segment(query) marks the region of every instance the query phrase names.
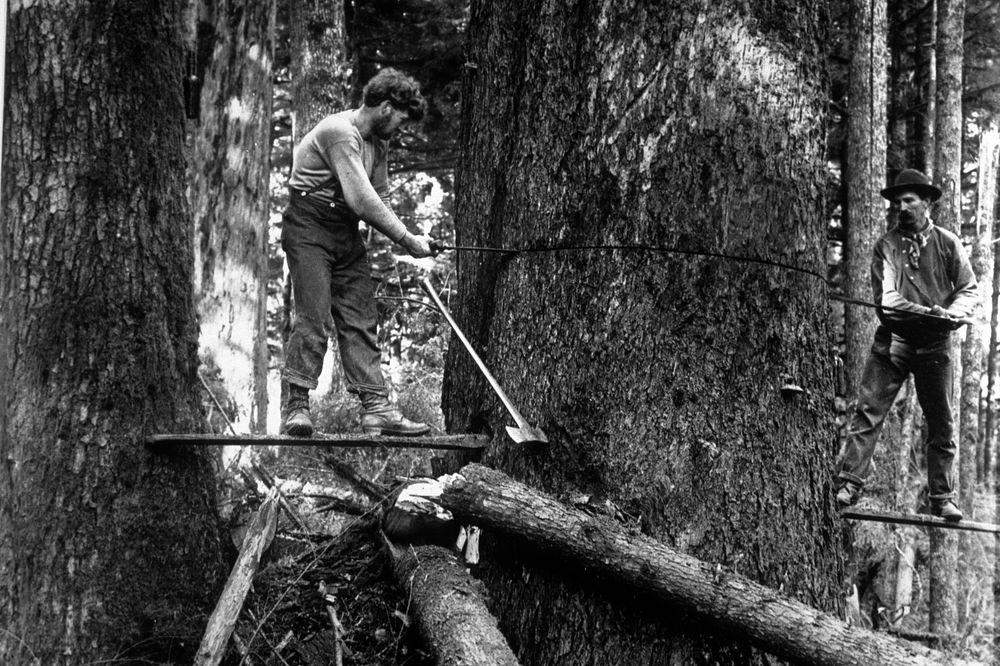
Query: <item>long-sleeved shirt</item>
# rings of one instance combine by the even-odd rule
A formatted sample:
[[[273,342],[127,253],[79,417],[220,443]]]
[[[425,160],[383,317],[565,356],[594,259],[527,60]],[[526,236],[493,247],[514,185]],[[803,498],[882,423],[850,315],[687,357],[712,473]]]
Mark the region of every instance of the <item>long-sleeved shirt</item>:
[[[907,340],[918,340],[938,337],[955,327],[948,322],[919,315],[930,314],[932,306],[936,305],[963,316],[971,315],[977,303],[977,282],[968,257],[958,236],[929,222],[929,227],[919,234],[904,234],[897,226],[886,233],[875,244],[871,268],[873,289],[876,302],[893,310],[878,310],[879,320],[893,333]]]

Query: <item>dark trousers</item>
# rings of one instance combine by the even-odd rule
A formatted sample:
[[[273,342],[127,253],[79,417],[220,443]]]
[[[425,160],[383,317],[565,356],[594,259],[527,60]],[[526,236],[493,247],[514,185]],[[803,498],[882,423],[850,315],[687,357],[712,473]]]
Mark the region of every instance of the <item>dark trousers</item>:
[[[377,311],[367,252],[360,234],[356,217],[342,214],[293,191],[290,204],[284,212],[281,241],[291,276],[294,305],[291,334],[285,352],[283,380],[310,389],[316,388],[331,331],[330,324],[334,324],[347,386],[350,392],[387,395],[388,391],[381,370],[381,354],[377,341]]]
[[[927,422],[927,467],[929,495],[931,499],[955,498],[953,465],[956,449],[952,411],[952,369],[949,337],[918,344],[893,336],[885,328],[879,328],[863,373],[857,402],[849,427],[845,451],[839,474],[841,479],[863,484],[871,470],[871,461],[884,420],[907,376],[912,372],[918,399]]]

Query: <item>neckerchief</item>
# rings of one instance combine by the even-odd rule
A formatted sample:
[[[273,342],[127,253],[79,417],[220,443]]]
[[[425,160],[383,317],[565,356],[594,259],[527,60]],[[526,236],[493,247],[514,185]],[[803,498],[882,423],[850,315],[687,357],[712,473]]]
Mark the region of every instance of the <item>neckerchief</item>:
[[[908,232],[900,229],[901,236],[903,241],[903,251],[907,256],[907,264],[914,270],[919,270],[919,261],[922,248],[926,246],[930,233],[934,225],[928,218],[926,227],[921,231]]]

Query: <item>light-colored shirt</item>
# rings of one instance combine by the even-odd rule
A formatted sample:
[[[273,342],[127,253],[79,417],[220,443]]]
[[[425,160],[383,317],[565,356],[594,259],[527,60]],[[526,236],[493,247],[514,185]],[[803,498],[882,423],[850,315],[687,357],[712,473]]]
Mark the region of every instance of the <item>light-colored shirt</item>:
[[[389,204],[387,167],[388,143],[372,134],[365,140],[351,120],[355,111],[347,110],[326,117],[305,135],[294,151],[292,171],[289,180],[289,187],[301,191],[307,191],[318,185],[327,184],[309,195],[324,204],[334,204],[335,208],[344,211],[348,209],[340,184],[336,179],[335,165],[341,160],[347,160],[352,155],[360,159],[374,189],[385,204]]]
[[[897,226],[886,233],[875,244],[871,268],[873,292],[877,303],[894,309],[877,311],[881,322],[895,334],[907,339],[925,337],[931,334],[949,330],[947,323],[919,315],[930,314],[932,306],[936,305],[962,316],[972,315],[978,301],[977,282],[968,257],[958,235],[932,224],[920,234],[904,234]]]

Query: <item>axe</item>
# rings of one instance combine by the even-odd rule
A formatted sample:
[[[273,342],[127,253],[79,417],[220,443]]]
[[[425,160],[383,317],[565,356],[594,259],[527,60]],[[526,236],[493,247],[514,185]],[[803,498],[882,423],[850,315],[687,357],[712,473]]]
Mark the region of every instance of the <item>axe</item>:
[[[531,427],[500,386],[471,345],[427,278],[423,278],[421,285],[443,315],[476,364],[515,422],[517,427],[507,426],[506,431],[513,441],[517,443],[549,443],[542,429]]]

